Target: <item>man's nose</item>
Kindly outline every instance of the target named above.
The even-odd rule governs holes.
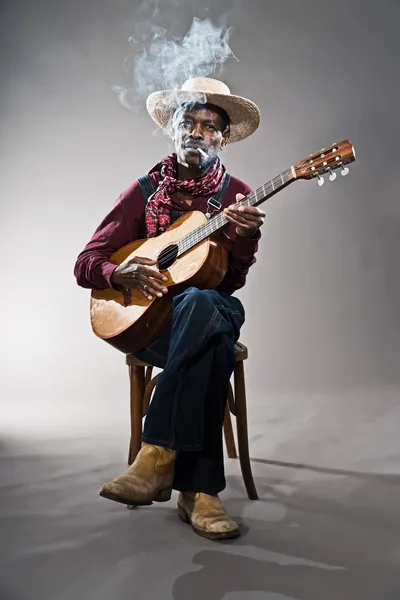
[[[202,129],[200,124],[194,124],[191,134],[192,137],[196,139],[204,137],[203,136]]]

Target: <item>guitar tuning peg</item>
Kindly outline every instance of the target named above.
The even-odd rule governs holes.
[[[349,169],[348,168],[343,166],[341,171],[341,175],[344,176],[345,176],[349,173]]]
[[[329,167],[328,172],[330,173],[329,178],[329,179],[331,182],[335,180],[337,176],[337,174],[333,172],[332,171]]]
[[[324,184],[324,180],[322,176],[321,178],[321,175],[317,174],[318,180],[318,182],[317,182],[319,186],[322,186]]]

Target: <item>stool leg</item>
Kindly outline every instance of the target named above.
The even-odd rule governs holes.
[[[229,404],[227,403],[225,411],[224,426],[224,433],[226,446],[227,454],[229,458],[237,458],[237,454],[231,418]]]
[[[249,454],[246,401],[244,370],[243,361],[236,362],[234,374],[236,415],[239,453],[240,462],[243,478],[249,499],[254,500],[258,500],[258,495],[255,486],[253,478]]]
[[[129,450],[128,462],[129,466],[133,463],[141,447],[142,423],[142,403],[144,388],[144,367],[130,365],[129,369],[130,383],[130,405],[131,427],[131,434]]]

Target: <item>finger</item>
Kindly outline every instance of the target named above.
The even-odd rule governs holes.
[[[235,218],[228,216],[227,217],[228,222],[237,227],[242,227],[240,228],[246,227],[250,229],[253,228],[257,227],[255,226],[251,227],[247,224],[249,223],[244,223],[241,221]]]
[[[157,297],[161,298],[163,297],[163,293],[159,290],[155,289],[154,287],[149,284],[143,283],[141,283],[141,286],[144,291],[152,297]]]
[[[246,197],[242,194],[238,193],[237,195],[236,193],[236,201],[238,202]]]
[[[234,204],[234,205],[229,206],[226,210],[233,212],[237,214],[246,214],[253,215],[261,217],[265,217],[266,213],[257,207],[245,205],[241,205],[239,206]]]
[[[140,274],[142,274],[148,277],[162,281],[166,281],[169,279],[168,278],[159,272],[159,271],[142,266],[140,269]]]
[[[238,212],[244,214],[248,214],[257,216],[261,217],[265,217],[266,213],[257,207],[244,205],[241,205],[241,206],[237,208]]]
[[[235,218],[239,220],[244,223],[248,223],[253,226],[257,224],[261,224],[264,220],[262,218],[256,215],[249,215],[238,213],[239,214],[235,214]]]
[[[154,296],[153,296],[150,294],[149,294],[148,290],[143,288],[144,287],[139,287],[135,289],[138,289],[139,291],[146,299],[151,300],[152,300]]]
[[[234,221],[235,224],[241,225],[247,225],[251,228],[258,227],[263,223],[263,219],[257,216],[247,215],[245,216],[239,213],[234,213],[232,214],[228,213],[227,218],[230,222]]]
[[[147,297],[154,298],[152,297],[157,297],[161,298],[163,296],[162,292],[154,288],[151,284],[140,282],[140,289],[144,291],[147,296]]]
[[[265,213],[256,207],[241,206],[241,207],[234,206],[224,209],[225,214],[229,214],[234,217],[242,217],[252,219],[260,219],[266,217]]]
[[[168,289],[164,286],[153,279],[150,278],[143,274],[139,274],[139,280],[142,285],[146,287],[149,292],[158,295],[162,298],[163,294],[168,292]]]
[[[135,256],[127,260],[127,264],[135,263],[145,265],[153,265],[157,264],[157,260],[147,258],[145,257]]]

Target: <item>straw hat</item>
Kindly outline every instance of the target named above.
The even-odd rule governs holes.
[[[181,90],[169,90],[154,92],[148,96],[146,106],[150,115],[160,128],[166,131],[170,131],[171,117],[178,106],[186,102],[197,102],[214,104],[226,111],[231,121],[229,143],[243,140],[251,135],[258,128],[260,121],[260,109],[251,101],[239,96],[232,95],[229,88],[221,81],[209,78],[190,78],[182,85]]]

